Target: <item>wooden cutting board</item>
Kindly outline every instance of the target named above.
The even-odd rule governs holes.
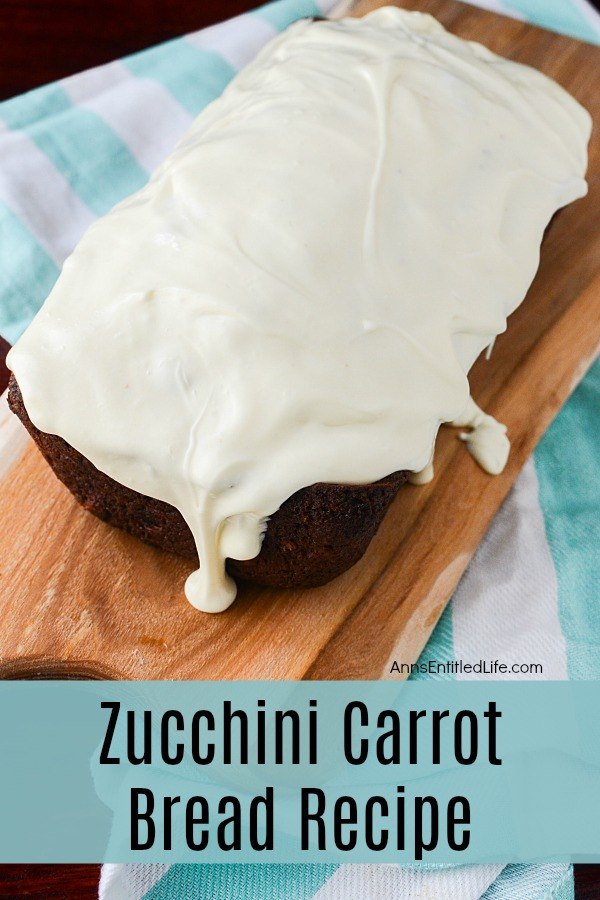
[[[241,585],[237,601],[226,613],[212,616],[195,611],[183,597],[183,583],[191,564],[148,547],[86,514],[55,478],[3,401],[0,410],[0,673],[6,677],[45,675],[139,678],[379,678],[388,675],[391,659],[409,663],[417,658],[491,520],[533,448],[592,361],[600,339],[600,149],[596,131],[590,149],[589,196],[565,209],[549,229],[538,274],[525,302],[510,319],[508,332],[497,340],[491,360],[478,360],[470,377],[475,400],[508,426],[512,444],[511,460],[502,476],[490,477],[477,467],[452,429],[442,429],[436,453],[436,478],[429,487],[403,487],[365,557],[349,572],[322,588],[306,590],[273,590]],[[482,42],[503,55],[536,66],[570,90],[600,123],[600,49],[449,0],[426,0],[418,5],[460,36]],[[383,3],[366,1],[356,8],[359,15]]]

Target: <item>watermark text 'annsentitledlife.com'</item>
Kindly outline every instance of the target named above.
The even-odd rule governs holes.
[[[520,662],[509,663],[498,660],[481,660],[468,662],[460,659],[442,661],[436,660],[422,660],[412,663],[401,662],[394,660],[390,667],[390,674],[407,675],[417,674],[428,675],[485,675],[490,677],[505,675],[543,675],[543,667],[542,663]]]

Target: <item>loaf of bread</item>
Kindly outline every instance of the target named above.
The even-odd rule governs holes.
[[[284,587],[306,587],[324,584],[354,565],[364,554],[400,487],[406,480],[409,472],[397,472],[373,484],[362,485],[318,484],[302,489],[291,496],[269,520],[259,556],[243,561],[228,559],[226,570],[235,577],[267,586]],[[18,384],[13,375],[10,381],[8,399],[10,408],[20,418],[54,472],[84,508],[104,521],[124,530],[145,542],[170,552],[197,560],[197,552],[193,537],[180,512],[169,504],[141,494],[118,483],[103,473],[60,437],[42,432],[33,425],[26,411]]]
[[[555,211],[584,194],[590,118],[574,99],[542,74],[447,33],[432,17],[388,7],[357,20],[298,22],[264,48],[199,117],[144,187],[91,226],[68,261],[46,303],[9,355],[11,402],[58,476],[89,511],[151,543],[200,561],[185,583],[186,597],[200,610],[219,613],[233,602],[237,589],[231,575],[270,585],[316,585],[331,579],[360,559],[408,471],[419,484],[431,479],[435,436],[442,422],[460,425],[472,456],[492,475],[502,471],[510,449],[505,427],[477,407],[469,396],[468,373],[476,358],[506,328],[507,318],[523,299],[536,270],[544,230]]]

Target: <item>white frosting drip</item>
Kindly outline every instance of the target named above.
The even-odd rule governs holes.
[[[535,273],[543,230],[556,209],[584,194],[589,116],[568,94],[538,72],[499,58],[482,47],[451,36],[430,16],[384,8],[360,20],[296,24],[267,47],[200,116],[148,185],[91,227],[66,265],[46,304],[9,356],[32,421],[40,430],[57,433],[118,482],[178,507],[193,532],[202,566],[186,583],[187,598],[198,608],[216,612],[230,605],[236,588],[223,569],[226,556],[246,559],[258,554],[266,520],[294,491],[317,482],[367,483],[400,469],[420,470],[430,461],[438,426],[460,415],[468,402],[467,372],[480,352],[505,328],[507,316],[521,301]],[[484,445],[487,425],[470,436],[470,449]]]
[[[459,438],[466,443],[469,451],[480,466],[488,473],[494,475],[500,474],[504,469],[508,460],[510,449],[510,441],[507,435],[507,427],[485,412],[470,397],[465,412],[448,424],[454,427],[468,427],[472,431],[459,433]],[[433,455],[424,468],[409,475],[409,483],[420,486],[430,483],[434,477],[434,461]]]
[[[428,484],[433,480],[435,472],[434,471],[434,467],[433,454],[430,460],[425,467],[418,471],[413,472],[409,474],[408,480],[412,485],[421,486]]]
[[[500,474],[504,469],[508,460],[510,449],[510,441],[507,435],[507,427],[491,416],[483,412],[470,397],[469,402],[463,414],[452,421],[453,427],[468,427],[472,431],[459,433],[460,439],[466,442],[468,450],[483,469],[490,474]]]

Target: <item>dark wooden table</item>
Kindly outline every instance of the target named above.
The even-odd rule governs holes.
[[[86,0],[0,0],[0,34],[12,37],[3,41],[0,71],[0,100],[88,67],[100,64],[159,42],[203,27],[255,7],[259,0],[111,0],[91,3]],[[37,898],[41,900],[87,900],[97,897],[99,867],[94,865],[4,865],[0,867],[0,898]],[[600,900],[600,866],[578,865],[576,869],[576,900]],[[0,392],[4,389],[8,376],[3,362],[8,346],[0,338]]]

